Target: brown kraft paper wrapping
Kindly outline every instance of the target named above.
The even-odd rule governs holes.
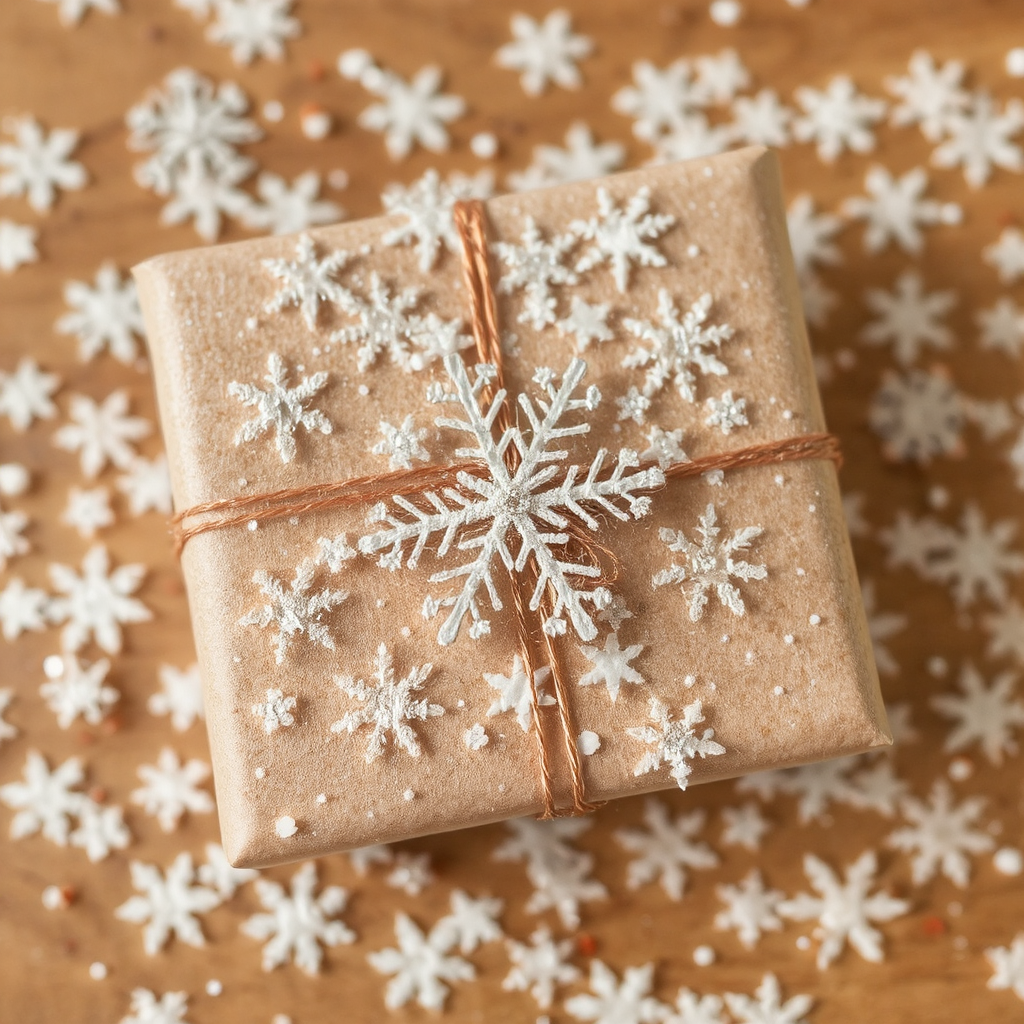
[[[446,612],[424,620],[423,599],[457,594],[460,581],[430,583],[431,574],[467,560],[425,551],[417,568],[391,572],[367,554],[345,561],[336,575],[319,567],[314,588],[345,589],[349,597],[323,616],[335,650],[296,635],[282,664],[276,664],[271,628],[238,623],[265,601],[252,576],[262,569],[289,586],[298,563],[317,554],[317,539],[346,533],[350,544],[379,527],[366,524],[369,506],[325,511],[205,532],[188,541],[182,557],[201,672],[224,848],[235,865],[259,866],[537,813],[543,805],[537,742],[511,711],[487,716],[497,695],[483,673],[509,674],[517,651],[509,574],[498,561],[493,575],[504,609],[493,612],[483,591],[478,597],[491,634],[471,640],[467,621],[449,647],[436,642]],[[725,754],[691,761],[691,784],[857,752],[890,742],[833,464],[825,459],[727,471],[719,484],[703,478],[672,480],[652,494],[651,514],[624,522],[602,515],[595,540],[618,557],[619,575],[611,587],[632,614],[618,625],[619,646],[644,645],[631,664],[644,682],[623,682],[614,703],[605,685],[576,685],[593,667],[572,627],[554,640],[576,730],[596,733],[601,748],[582,759],[587,798],[596,802],[673,786],[668,767],[636,776],[634,768],[650,747],[625,731],[648,723],[652,695],[678,716],[696,699]],[[632,268],[623,293],[604,264],[553,290],[563,318],[573,297],[611,305],[613,338],[577,352],[573,337],[518,321],[522,291],[497,296],[509,398],[539,393],[531,378],[538,365],[560,374],[578,353],[589,366],[581,390],[597,384],[603,397],[595,412],[565,416],[564,423],[590,422],[591,432],[559,441],[585,472],[598,448],[646,450],[651,426],[682,430],[682,449],[692,459],[824,429],[789,246],[775,156],[754,148],[485,202],[489,242],[518,242],[528,215],[548,238],[597,213],[597,189],[603,186],[621,206],[646,185],[653,213],[674,215],[676,223],[654,242],[668,265]],[[325,301],[312,332],[296,306],[265,312],[280,284],[260,261],[294,257],[297,238],[276,237],[161,256],[137,267],[177,510],[208,501],[389,472],[387,458],[373,453],[382,420],[398,426],[410,414],[434,465],[453,462],[469,436],[435,425],[435,417],[462,410],[425,401],[428,383],[451,384],[440,360],[408,373],[381,354],[360,373],[354,345],[329,341],[352,317]],[[639,342],[622,324],[628,316],[656,321],[659,289],[667,289],[681,314],[705,291],[714,298],[707,322],[731,325],[735,334],[720,347],[727,376],[697,374],[695,403],[684,402],[670,380],[653,398],[644,424],[619,419],[616,399],[643,382],[643,370],[621,365]],[[394,294],[413,285],[423,293],[415,312],[467,320],[468,303],[458,255],[444,250],[428,272],[410,245],[385,246],[381,236],[404,221],[392,216],[309,231],[321,258],[336,248],[354,255],[335,279],[364,296],[375,272]],[[711,593],[702,618],[692,623],[680,585],[652,588],[652,576],[679,559],[658,536],[665,526],[698,540],[698,520],[710,502],[716,507],[721,541],[747,525],[764,530],[739,557],[767,567],[766,579],[736,580],[747,611],[736,616]],[[387,643],[398,679],[428,662],[433,668],[417,696],[444,708],[444,714],[412,722],[422,752],[416,758],[389,741],[383,756],[366,763],[368,727],[335,734],[330,725],[362,705],[336,684],[339,675],[371,682],[379,643]],[[297,429],[295,458],[284,464],[269,433],[235,446],[235,433],[255,412],[227,393],[229,381],[263,384],[271,352],[283,358],[290,386],[322,370],[328,381],[310,403],[331,421],[331,434]],[[727,433],[706,424],[705,400],[729,391],[746,399],[749,424]],[[568,804],[568,773],[556,707],[540,710],[560,804]],[[297,698],[293,724],[268,733],[252,710],[272,688]],[[479,722],[489,737],[482,749],[469,750],[464,733]],[[286,815],[297,823],[294,835],[280,837],[274,824]],[[600,632],[588,645],[602,648],[611,626],[596,619]],[[588,245],[584,240],[565,261],[571,266]]]

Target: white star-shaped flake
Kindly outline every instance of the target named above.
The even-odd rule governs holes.
[[[568,89],[576,89],[582,84],[576,61],[589,55],[594,47],[592,41],[587,37],[573,33],[570,13],[566,10],[558,9],[550,12],[541,23],[524,14],[512,14],[511,22],[513,41],[502,46],[495,54],[495,61],[500,67],[521,72],[522,89],[529,95],[536,96],[544,92],[549,82]]]
[[[69,190],[80,190],[88,180],[85,167],[69,158],[78,144],[79,132],[68,129],[56,129],[48,134],[33,117],[10,118],[4,122],[4,129],[13,137],[14,142],[0,143],[0,196],[26,196],[31,207],[37,212],[45,213],[53,206],[58,188]]]

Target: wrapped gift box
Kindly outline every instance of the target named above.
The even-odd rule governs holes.
[[[449,203],[309,232],[161,256],[136,267],[178,511],[189,510],[182,558],[202,676],[224,846],[233,864],[256,866],[541,812],[546,807],[538,729],[548,758],[550,796],[560,810],[572,806],[573,744],[586,800],[592,802],[847,754],[889,742],[833,461],[823,457],[716,470],[716,456],[824,431],[788,242],[776,160],[762,149],[749,150],[488,201],[483,205],[502,346],[503,402],[472,345],[470,297]],[[517,600],[532,638],[536,694],[524,666]],[[687,458],[708,471],[673,476]],[[564,685],[558,704],[551,661]]]

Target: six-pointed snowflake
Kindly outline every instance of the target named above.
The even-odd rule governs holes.
[[[807,1024],[805,1016],[813,1004],[813,999],[808,995],[803,994],[791,997],[783,1004],[781,987],[775,975],[769,972],[765,974],[753,997],[744,994],[726,993],[725,998],[729,1010],[739,1024]]]
[[[471,953],[481,944],[496,941],[504,936],[498,920],[504,906],[503,900],[487,897],[473,898],[458,888],[451,893],[449,914],[439,920],[435,926],[440,938],[445,939],[445,931],[454,936],[460,951],[463,955]]]
[[[41,213],[48,211],[55,201],[57,189],[72,190],[82,189],[88,179],[84,166],[69,158],[78,144],[79,132],[67,129],[56,129],[48,134],[33,117],[6,120],[4,127],[15,141],[0,144],[0,196],[26,196],[33,209]]]
[[[141,806],[147,814],[155,816],[164,832],[171,832],[175,830],[182,815],[186,813],[211,813],[214,809],[214,802],[209,793],[198,787],[211,775],[209,766],[196,758],[183,763],[172,748],[164,747],[159,754],[156,765],[141,765],[137,772],[144,785],[132,791],[130,798],[133,803]]]
[[[100,804],[87,797],[83,801],[78,811],[78,826],[69,838],[71,845],[83,849],[91,862],[96,862],[104,859],[114,850],[126,849],[131,840],[131,834],[124,822],[122,809],[118,806]]]
[[[37,230],[31,226],[18,224],[6,218],[0,218],[0,272],[10,274],[23,265],[38,261],[39,253],[35,245],[38,235]]]
[[[549,81],[564,88],[573,89],[580,87],[581,80],[576,61],[589,55],[594,47],[590,38],[573,33],[570,13],[559,8],[550,12],[541,23],[522,13],[512,14],[511,25],[514,40],[502,46],[495,55],[496,63],[501,67],[520,72],[523,90],[529,95],[536,96],[544,92]]]
[[[119,691],[113,687],[103,685],[110,668],[110,660],[103,658],[90,665],[84,665],[74,654],[68,653],[60,657],[60,673],[40,686],[40,694],[57,717],[58,725],[63,729],[68,729],[79,715],[87,724],[96,725],[100,723],[120,697]]]
[[[670,774],[682,791],[686,789],[688,777],[692,771],[689,761],[698,755],[703,759],[708,756],[726,754],[725,748],[714,740],[714,729],[708,728],[699,736],[694,728],[704,721],[701,701],[697,700],[682,708],[682,717],[674,720],[669,707],[656,697],[650,697],[650,719],[654,724],[628,728],[627,735],[654,748],[644,754],[633,770],[635,776],[658,770],[664,763],[671,766]]]
[[[183,991],[168,992],[158,997],[153,991],[139,987],[132,990],[129,1014],[121,1020],[120,1024],[186,1024],[184,1017],[187,1007],[187,994]]]
[[[128,415],[129,397],[126,391],[119,389],[112,392],[100,404],[85,395],[75,394],[71,396],[69,414],[71,422],[59,428],[54,434],[53,441],[57,447],[70,452],[78,452],[82,473],[89,478],[95,478],[109,462],[123,471],[131,466],[137,456],[132,443],[149,435],[153,427],[147,419]]]
[[[535,331],[557,322],[556,299],[552,292],[552,286],[577,283],[577,276],[564,262],[565,255],[577,242],[572,234],[557,235],[547,242],[532,216],[526,216],[519,244],[499,241],[494,244],[495,251],[504,265],[498,287],[498,292],[509,293],[522,289],[524,293],[523,307],[517,322],[529,323]]]
[[[553,1003],[555,986],[569,984],[577,979],[580,972],[569,960],[573,947],[572,940],[553,941],[549,928],[540,927],[531,935],[529,944],[511,940],[505,944],[512,967],[502,984],[504,991],[529,991],[542,1010],[548,1010]]]
[[[858,92],[854,83],[847,75],[834,76],[823,92],[805,85],[800,87],[793,94],[804,112],[795,119],[793,126],[794,137],[799,141],[816,143],[819,159],[832,163],[846,148],[858,153],[871,152],[875,144],[873,125],[883,118],[886,110],[885,101],[864,96]]]
[[[321,259],[317,255],[316,244],[309,234],[302,234],[296,243],[294,259],[280,258],[269,258],[261,261],[263,267],[283,283],[265,307],[267,313],[276,313],[288,306],[297,305],[309,330],[315,331],[321,301],[328,301],[345,308],[352,302],[351,293],[333,278],[352,258],[350,253],[334,249]]]
[[[684,59],[678,59],[662,71],[647,60],[633,63],[632,71],[634,84],[621,89],[612,96],[612,106],[615,112],[634,118],[633,133],[637,138],[653,143],[664,135],[684,127],[688,121],[705,102],[705,93],[694,80],[690,63]]]
[[[55,375],[42,371],[33,359],[25,357],[20,360],[16,369],[11,373],[0,371],[0,414],[7,416],[13,428],[20,433],[26,430],[36,418],[53,418],[58,410],[50,398],[60,385],[60,379]]]
[[[983,256],[986,261],[997,269],[1001,282],[1005,284],[1011,284],[1024,275],[1024,232],[1019,228],[1011,226],[1003,229],[997,241],[983,249]]]
[[[1016,172],[1024,171],[1024,149],[1012,141],[1024,128],[1024,101],[1015,98],[1008,101],[1001,113],[989,93],[974,92],[967,109],[949,113],[946,123],[947,138],[932,153],[932,164],[943,168],[963,166],[965,181],[973,188],[980,188],[990,177],[994,167]]]
[[[124,281],[115,265],[107,261],[97,271],[94,287],[79,281],[68,282],[64,290],[65,301],[71,310],[57,321],[56,328],[60,333],[75,335],[79,340],[79,353],[82,360],[90,361],[105,348],[119,361],[130,365],[135,359],[138,351],[136,338],[144,337],[144,327],[134,282],[129,279]]]
[[[955,724],[947,736],[944,749],[948,752],[956,752],[977,742],[990,762],[997,765],[1002,763],[1004,754],[1016,755],[1018,748],[1014,735],[1014,727],[1024,725],[1024,701],[1016,699],[1017,677],[1013,672],[1000,672],[988,687],[984,678],[972,664],[965,663],[959,677],[959,693],[940,694],[930,698],[930,705],[942,715],[953,720]]]
[[[356,934],[340,920],[333,920],[347,905],[347,892],[339,886],[327,886],[317,895],[317,870],[314,863],[306,863],[293,875],[289,892],[276,882],[260,879],[255,882],[256,893],[266,912],[254,914],[242,923],[241,931],[249,937],[266,942],[262,954],[262,969],[268,972],[292,959],[299,968],[309,975],[318,975],[323,955],[321,944],[328,947],[355,942]]]
[[[1020,932],[1014,939],[1009,947],[994,947],[986,950],[986,956],[995,972],[987,983],[988,988],[994,990],[1012,990],[1020,999],[1024,1001],[1024,932]]]
[[[44,756],[35,751],[28,751],[23,772],[25,781],[8,783],[0,787],[0,801],[17,812],[9,825],[11,838],[18,839],[41,832],[44,837],[61,846],[67,846],[71,822],[70,818],[79,814],[86,799],[85,795],[72,789],[83,781],[84,775],[81,761],[77,758],[70,758],[51,772]]]
[[[764,931],[781,931],[783,923],[778,914],[779,907],[785,897],[781,891],[765,887],[760,871],[753,869],[737,884],[718,885],[716,892],[725,905],[725,909],[719,912],[714,919],[715,927],[722,930],[735,929],[741,943],[749,950],[756,945]]]
[[[539,145],[534,148],[533,161],[524,171],[509,173],[507,180],[509,186],[516,191],[527,191],[552,185],[579,181],[605,176],[622,167],[625,155],[625,148],[619,142],[596,142],[587,123],[578,120],[569,127],[564,138],[565,146]]]
[[[600,960],[591,960],[589,981],[591,993],[574,996],[565,1001],[565,1009],[574,1018],[581,1021],[592,1021],[598,1024],[655,1024],[665,1018],[665,1006],[650,994],[653,987],[654,963],[649,963],[639,967],[626,967],[621,983],[613,971]]]
[[[233,59],[238,64],[249,64],[257,56],[279,61],[284,57],[284,41],[297,37],[301,32],[301,24],[289,14],[293,0],[215,0],[214,9],[216,19],[207,29],[207,38],[212,42],[230,47]]]
[[[953,332],[942,320],[958,301],[954,291],[925,292],[922,278],[914,271],[905,271],[896,281],[893,294],[881,289],[869,289],[865,294],[865,303],[877,317],[862,330],[860,337],[869,344],[876,345],[891,343],[896,360],[904,366],[912,365],[925,345],[940,350],[950,349],[953,343]]]
[[[603,649],[582,644],[581,653],[595,666],[578,679],[579,686],[605,684],[609,696],[613,703],[617,700],[618,694],[622,683],[640,684],[644,682],[643,676],[629,664],[643,652],[643,644],[634,644],[624,649],[620,648],[617,632],[612,631],[607,635]]]
[[[297,698],[293,696],[285,696],[281,689],[273,688],[266,690],[266,700],[252,705],[252,714],[261,720],[265,731],[269,735],[283,727],[288,727],[294,724],[295,719],[292,712],[297,703]]]
[[[345,212],[338,204],[320,197],[321,179],[318,173],[311,170],[299,174],[291,185],[281,176],[268,172],[260,173],[256,183],[258,201],[250,204],[241,214],[247,227],[280,235],[301,232],[311,227],[334,223],[344,217]]]
[[[195,720],[205,718],[202,687],[198,666],[194,664],[183,670],[163,663],[158,670],[161,690],[148,697],[147,706],[150,713],[158,716],[169,715],[172,727],[179,732],[187,730]]]
[[[938,67],[930,53],[919,49],[913,53],[908,63],[908,75],[887,77],[885,83],[887,90],[900,101],[891,110],[891,124],[898,126],[918,124],[926,139],[937,143],[946,132],[949,117],[966,109],[970,97],[961,84],[966,69],[960,61],[951,60]]]

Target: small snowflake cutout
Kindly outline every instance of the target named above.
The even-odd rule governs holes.
[[[501,47],[495,55],[496,63],[501,67],[520,72],[523,90],[529,95],[536,96],[544,92],[549,82],[568,89],[578,88],[582,80],[576,66],[576,61],[589,55],[594,47],[590,38],[573,33],[570,14],[563,9],[551,11],[541,23],[524,14],[513,14],[511,24],[514,40]]]
[[[265,731],[269,736],[280,728],[292,726],[295,720],[292,712],[297,702],[297,698],[293,696],[285,696],[281,689],[267,689],[265,702],[252,704],[252,714],[261,720]]]
[[[138,775],[144,784],[131,793],[131,802],[141,806],[146,813],[155,816],[164,832],[173,832],[178,826],[179,820],[185,812],[198,813],[211,813],[214,809],[214,802],[209,793],[199,787],[210,775],[210,766],[197,759],[191,759],[183,764],[173,749],[166,747],[160,751],[156,765],[143,765],[138,768]]]
[[[87,175],[84,167],[70,158],[78,143],[79,132],[68,129],[56,129],[47,134],[42,126],[32,117],[7,119],[3,127],[13,138],[12,142],[0,143],[0,196],[26,196],[31,207],[39,213],[46,213],[53,205],[58,189],[78,190],[85,186]]]
[[[688,762],[694,758],[726,754],[725,748],[714,740],[714,729],[705,729],[702,735],[697,734],[695,727],[704,721],[701,701],[697,700],[682,708],[682,717],[675,720],[668,706],[653,696],[650,700],[650,724],[626,729],[627,735],[654,748],[644,754],[634,769],[634,775],[639,776],[657,770],[665,763],[671,766],[670,774],[680,789],[685,791],[692,768]]]
[[[416,428],[412,415],[407,415],[399,426],[395,426],[382,419],[379,425],[381,439],[370,449],[371,453],[388,457],[390,469],[411,469],[413,460],[428,461],[430,457],[429,453],[423,446],[421,442],[427,437],[428,431],[422,428]]]
[[[264,268],[274,277],[281,281],[281,287],[265,305],[266,313],[276,313],[289,306],[298,306],[308,330],[315,331],[321,301],[327,301],[343,307],[350,303],[351,294],[333,278],[350,261],[351,255],[343,250],[333,250],[321,259],[316,255],[316,244],[310,235],[302,234],[296,243],[294,259],[280,258],[269,258],[261,261]]]

